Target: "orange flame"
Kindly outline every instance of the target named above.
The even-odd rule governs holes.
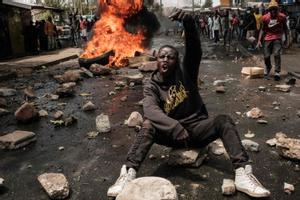
[[[94,34],[92,38],[88,43],[86,48],[84,52],[81,56],[83,58],[93,58],[101,55],[112,50],[114,51],[114,56],[110,56],[110,66],[114,65],[120,67],[126,65],[124,61],[129,57],[133,57],[136,51],[143,52],[144,50],[142,43],[144,39],[143,33],[141,29],[135,34],[129,33],[125,28],[125,19],[135,14],[141,10],[143,4],[143,0],[99,0],[99,4],[101,11],[101,19],[96,22],[94,26]]]

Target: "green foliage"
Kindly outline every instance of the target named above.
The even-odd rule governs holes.
[[[44,0],[43,3],[44,5],[52,7],[64,9],[66,6],[66,1],[64,0]]]

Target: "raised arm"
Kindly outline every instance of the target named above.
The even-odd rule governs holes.
[[[199,35],[196,28],[195,21],[191,15],[186,13],[185,12],[181,10],[177,10],[174,14],[170,16],[170,19],[180,21],[184,22],[183,23],[185,34],[185,54],[183,62],[184,67],[186,71],[190,74],[191,78],[197,78],[199,69],[199,67],[202,55],[201,43],[200,40]]]

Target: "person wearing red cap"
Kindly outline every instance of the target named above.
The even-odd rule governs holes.
[[[265,70],[264,74],[266,79],[269,79],[269,74],[272,68],[271,61],[271,55],[274,54],[275,66],[275,70],[274,81],[280,81],[281,61],[282,41],[281,39],[283,34],[288,35],[288,30],[286,21],[286,17],[284,14],[279,12],[279,8],[278,4],[275,0],[271,0],[268,8],[269,12],[262,17],[262,24],[257,45],[257,47],[261,47],[262,45],[261,41],[264,34],[264,52]],[[287,40],[285,40],[284,42],[285,47],[287,44]]]

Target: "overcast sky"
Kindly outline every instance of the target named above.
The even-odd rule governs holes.
[[[164,6],[172,6],[179,7],[193,5],[191,4],[192,0],[162,0]],[[213,3],[214,7],[215,6],[219,4],[219,0],[213,0],[214,5]],[[201,1],[199,0],[193,0],[197,3]],[[201,0],[202,5],[203,4],[205,0]],[[158,2],[160,2],[160,0],[155,0]]]

